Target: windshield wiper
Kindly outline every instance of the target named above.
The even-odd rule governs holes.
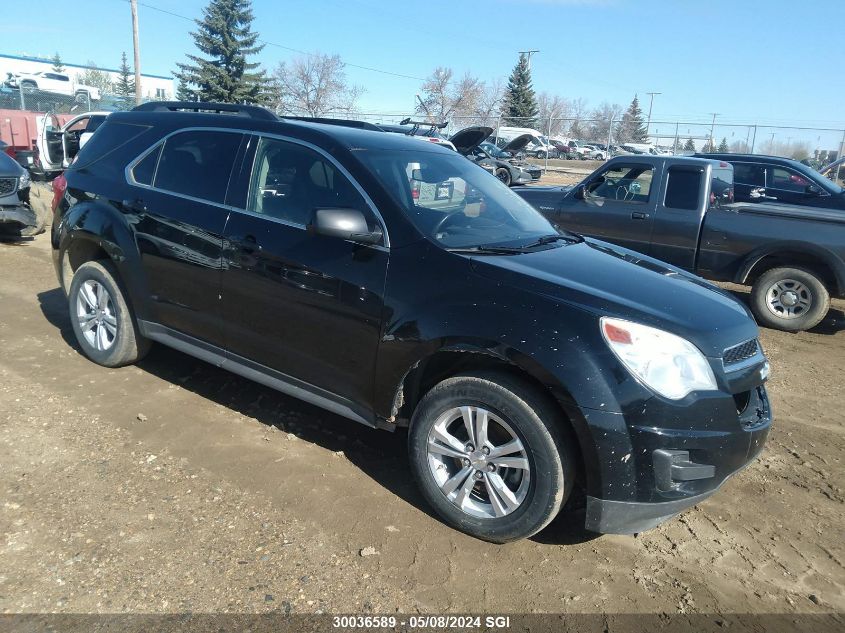
[[[543,236],[531,243],[520,247],[522,249],[527,249],[541,246],[553,243],[557,241],[566,241],[570,243],[579,243],[585,241],[582,236],[572,233],[566,234],[554,234]]]
[[[524,252],[523,247],[500,247],[479,245],[481,246],[477,246],[456,248],[448,248],[447,251],[460,254],[482,254],[505,255],[519,254]]]

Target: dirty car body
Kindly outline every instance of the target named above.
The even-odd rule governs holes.
[[[66,172],[67,192],[56,213],[52,240],[58,280],[71,292],[71,315],[87,324],[80,279],[90,269],[111,270],[125,289],[139,337],[163,343],[366,425],[388,429],[408,425],[412,467],[427,499],[448,523],[477,537],[504,543],[543,528],[578,484],[586,495],[586,529],[629,534],[647,529],[707,497],[760,452],[772,419],[764,384],[769,370],[753,319],[736,299],[691,274],[607,243],[557,232],[544,218],[489,174],[453,151],[400,136],[333,125],[280,120],[245,108],[245,116],[172,110],[199,108],[198,104],[149,105],[134,112],[112,114]],[[681,364],[661,378],[636,365],[644,341],[664,346]],[[549,492],[551,514],[523,529],[536,500],[563,471],[567,484]],[[451,410],[439,398],[460,404],[469,439],[458,441],[446,428]],[[495,461],[504,450],[481,417],[514,447],[529,445],[523,456]],[[540,413],[524,426],[520,412],[529,403]],[[190,181],[222,171],[224,183]],[[308,178],[309,202],[295,191]],[[537,429],[555,442],[533,444]],[[295,154],[306,162],[272,163]],[[430,437],[416,442],[421,428],[432,428]]]

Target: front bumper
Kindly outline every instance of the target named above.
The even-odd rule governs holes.
[[[642,404],[636,414],[627,416],[604,412],[587,412],[588,420],[598,444],[598,455],[611,455],[611,459],[602,459],[590,478],[600,483],[587,492],[585,529],[602,533],[631,534],[650,529],[714,494],[727,480],[752,462],[762,450],[771,426],[771,410],[765,387],[759,384],[734,395],[714,391],[683,408],[654,399]]]
[[[0,206],[0,227],[16,229],[22,229],[35,227],[38,225],[36,213],[27,205],[21,204],[14,206]]]

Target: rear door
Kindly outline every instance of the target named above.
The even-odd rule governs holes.
[[[734,170],[734,175],[735,197],[738,202],[757,202],[765,200],[761,195],[756,195],[752,197],[751,193],[756,190],[756,193],[763,194],[766,187],[766,166],[758,163],[744,162],[733,162]]]
[[[230,209],[227,203],[228,185],[234,166],[242,153],[243,134],[239,132],[215,130],[187,130],[169,136],[134,162],[129,169],[130,182],[134,185],[130,198],[122,202],[125,213],[133,224],[157,323],[199,340],[223,347],[222,327],[220,323],[219,297],[221,280],[223,231]]]
[[[694,271],[700,232],[708,202],[703,194],[706,186],[706,169],[691,165],[678,165],[670,167],[667,171],[666,183],[662,198],[658,204],[651,234],[651,245],[647,253],[658,259],[690,271]]]
[[[652,164],[633,162],[616,163],[596,173],[585,185],[583,198],[579,200],[574,191],[562,200],[557,220],[564,228],[601,239],[644,253],[648,252],[651,235],[658,184],[654,181],[655,171]]]

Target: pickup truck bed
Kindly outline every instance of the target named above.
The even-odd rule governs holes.
[[[823,319],[829,307],[830,296],[845,296],[845,211],[772,202],[738,203],[733,201],[733,168],[726,162],[684,157],[628,156],[613,158],[575,187],[519,187],[514,190],[561,228],[611,242],[651,256],[713,280],[752,285],[751,307],[759,323],[788,331],[808,329]]]

